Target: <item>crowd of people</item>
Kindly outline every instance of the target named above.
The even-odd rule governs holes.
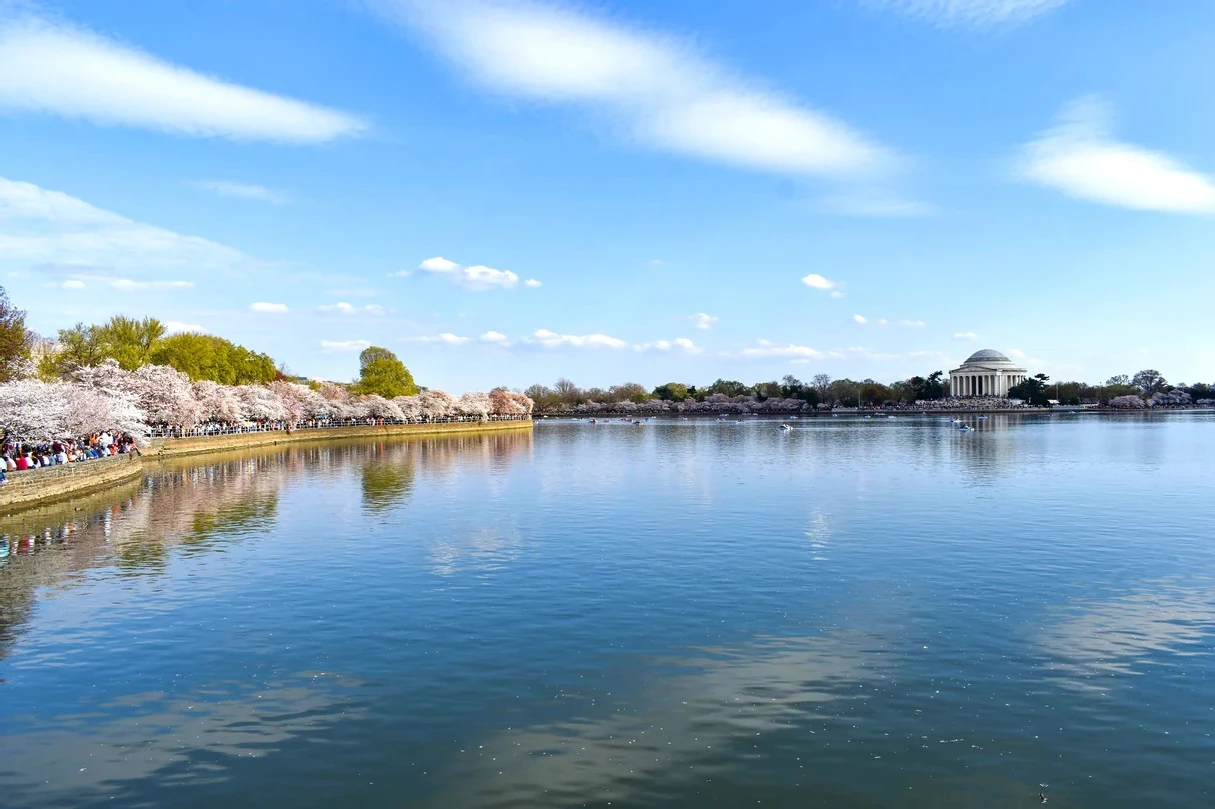
[[[123,433],[104,431],[81,438],[66,438],[33,444],[12,441],[6,442],[0,450],[0,486],[7,482],[8,473],[104,458],[138,451],[135,437]]]

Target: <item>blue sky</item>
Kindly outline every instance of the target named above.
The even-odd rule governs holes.
[[[888,380],[953,367],[977,348],[998,348],[1055,377],[1095,380],[1154,366],[1175,382],[1212,381],[1215,332],[1208,324],[1215,293],[1215,106],[1208,102],[1215,50],[1215,4],[1079,0],[835,0],[831,2],[494,2],[487,0],[321,0],[0,2],[0,280],[40,333],[124,312],[218,334],[270,354],[299,374],[343,380],[356,374],[358,349],[372,342],[396,350],[422,383],[457,391],[571,378],[583,385],[827,375]]]

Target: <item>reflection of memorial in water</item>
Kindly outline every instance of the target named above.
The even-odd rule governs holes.
[[[952,424],[954,434],[948,445],[951,463],[964,467],[971,476],[971,480],[979,482],[996,482],[1008,471],[1008,467],[1024,460],[1017,451],[1015,438],[1018,428],[1023,428],[1027,417],[1015,414],[992,414],[983,418],[968,416],[962,418],[962,423],[971,426],[972,431],[962,431]]]

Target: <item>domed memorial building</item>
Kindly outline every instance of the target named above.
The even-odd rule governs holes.
[[[975,352],[958,368],[950,371],[950,391],[952,397],[1007,397],[1010,389],[1027,378],[1027,370],[1016,366],[1010,359],[999,351],[987,349]]]

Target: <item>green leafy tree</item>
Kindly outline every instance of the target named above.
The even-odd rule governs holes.
[[[1037,374],[1012,387],[1009,392],[1009,397],[1022,400],[1032,406],[1041,407],[1049,407],[1050,403],[1047,388],[1048,376],[1044,374]]]
[[[158,319],[147,317],[139,320],[120,315],[113,317],[103,325],[93,327],[93,336],[105,358],[111,358],[117,361],[124,370],[133,371],[151,362],[152,353],[166,333],[166,327]]]
[[[25,326],[26,313],[12,305],[5,290],[0,286],[0,382],[8,382],[18,375],[29,358],[34,335]]]
[[[666,401],[682,401],[689,397],[689,393],[688,386],[682,383],[670,382],[655,388],[652,394],[653,398],[660,399]]]
[[[190,377],[192,381],[209,380],[228,385],[265,384],[276,379],[277,373],[273,359],[262,353],[257,353],[218,336],[189,333],[180,333],[160,340],[152,352],[150,361],[155,364],[169,365]]]
[[[375,394],[389,399],[399,396],[416,395],[419,391],[410,372],[394,353],[384,347],[372,346],[360,352],[360,378],[353,386],[358,394]]]
[[[108,358],[98,332],[100,327],[78,323],[71,328],[58,330],[59,351],[44,356],[40,369],[40,375],[47,377],[64,377],[76,368],[94,366],[99,364]]]
[[[1154,393],[1164,390],[1168,384],[1164,377],[1159,371],[1152,369],[1138,371],[1131,379],[1131,384],[1143,391],[1145,395],[1149,396]]]
[[[607,400],[612,402],[629,401],[637,403],[642,403],[648,400],[650,397],[648,390],[643,386],[637,383],[625,383],[623,384],[614,386],[609,389]]]
[[[720,393],[732,398],[737,396],[748,395],[752,390],[746,385],[737,381],[718,379],[714,383],[704,390],[705,395],[710,395]]]

